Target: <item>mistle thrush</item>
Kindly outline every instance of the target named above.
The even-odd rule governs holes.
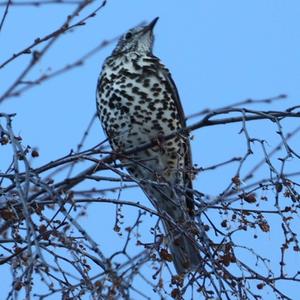
[[[189,141],[188,137],[180,133],[180,129],[186,126],[184,114],[178,93],[174,82],[169,72],[156,56],[152,55],[153,39],[153,29],[158,19],[156,17],[150,24],[133,28],[121,37],[111,56],[107,58],[103,66],[97,85],[97,111],[103,127],[114,151],[121,154],[155,141],[159,142],[150,148],[119,158],[130,174],[137,181],[152,203],[161,215],[167,237],[169,246],[177,273],[183,273],[196,268],[200,265],[200,256],[195,244],[195,232],[193,224],[193,200],[191,176],[192,172],[192,161]],[[175,134],[171,139],[163,138]]]

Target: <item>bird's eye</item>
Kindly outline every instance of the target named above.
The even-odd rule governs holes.
[[[126,32],[125,39],[128,40],[132,37],[132,33],[131,32],[128,32],[127,34]]]

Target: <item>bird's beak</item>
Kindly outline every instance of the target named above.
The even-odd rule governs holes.
[[[144,30],[147,31],[152,31],[159,18],[160,17],[156,17],[155,19],[150,22],[147,26],[145,26]]]

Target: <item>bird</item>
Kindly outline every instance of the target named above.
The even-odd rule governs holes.
[[[185,274],[190,271],[195,270],[201,265],[201,258],[197,246],[194,216],[195,212],[192,185],[194,175],[189,137],[182,132],[186,126],[185,117],[183,109],[176,86],[169,71],[153,53],[154,33],[154,27],[158,21],[158,17],[146,25],[134,27],[122,35],[111,55],[105,60],[97,82],[96,95],[97,113],[103,128],[114,152],[118,153],[122,164],[127,170],[129,174],[137,182],[158,212],[162,218],[166,239],[177,274]],[[143,145],[151,145],[135,153],[134,149],[138,147],[143,148]]]

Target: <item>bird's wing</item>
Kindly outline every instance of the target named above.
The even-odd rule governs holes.
[[[162,70],[162,73],[166,82],[166,86],[169,91],[172,95],[177,109],[180,121],[181,127],[184,128],[186,127],[186,121],[184,112],[176,86],[168,69],[164,65],[160,63],[159,59],[155,57],[156,59],[156,63],[159,64],[159,69]],[[192,156],[190,142],[187,136],[185,144],[186,149],[185,150],[185,166],[187,170],[191,170],[190,172],[185,172],[184,177],[184,181],[186,185],[190,191],[187,191],[186,196],[186,203],[189,210],[192,215],[194,207],[194,202],[192,190],[193,188],[192,183],[192,166],[193,168],[192,160]]]

